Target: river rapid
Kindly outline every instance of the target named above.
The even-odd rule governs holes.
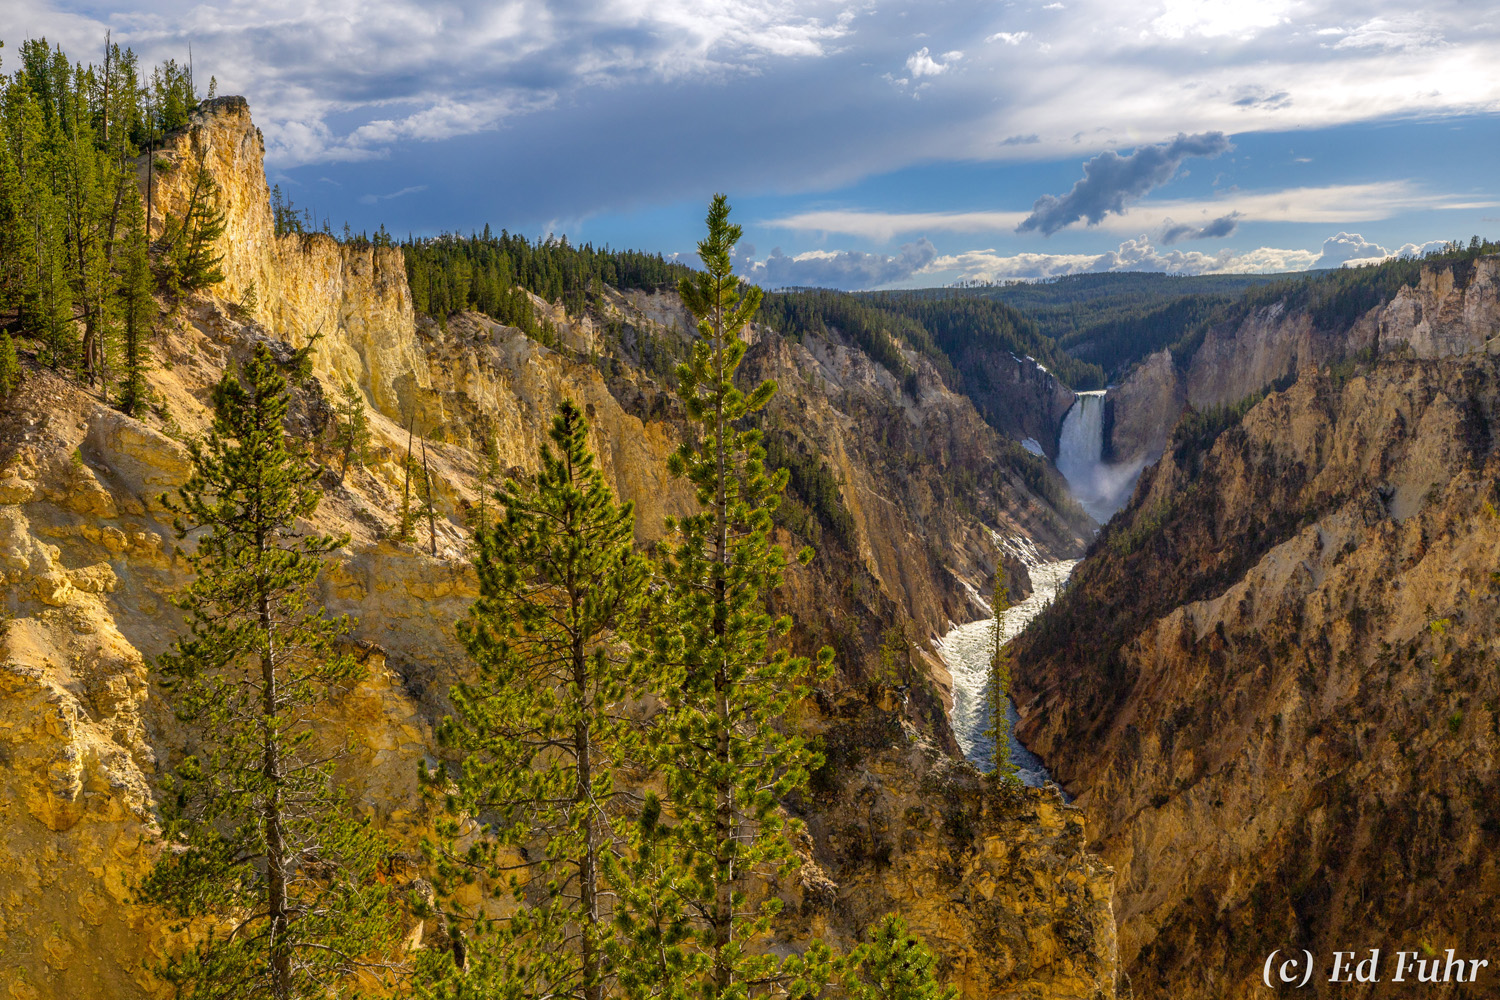
[[[991,630],[994,618],[953,627],[935,644],[953,677],[953,704],[950,721],[958,742],[966,758],[982,771],[993,770],[993,740],[984,733],[990,726],[990,703],[989,699]],[[1032,596],[1008,609],[1002,616],[1002,639],[1009,642],[1054,599],[1076,564],[1076,560],[1042,561],[1028,559],[1028,571],[1032,584]],[[1043,763],[1016,739],[1015,731],[1018,715],[1014,704],[1007,699],[1007,715],[1010,721],[1010,758],[1024,784],[1039,787],[1051,778]]]

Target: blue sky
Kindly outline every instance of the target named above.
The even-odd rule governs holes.
[[[267,140],[269,173],[291,197],[334,223],[422,234],[484,226],[674,253],[691,253],[710,194],[726,191],[745,230],[741,266],[763,285],[918,286],[1124,268],[1189,272],[1290,270],[1374,259],[1472,233],[1499,236],[1500,8],[1486,3],[1300,0],[922,0],[584,0],[421,3],[416,0],[158,0],[150,5],[8,0],[5,38],[46,35],[78,58],[97,50],[106,27],[149,60],[192,53],[200,85],[213,73],[222,93],[244,93]]]

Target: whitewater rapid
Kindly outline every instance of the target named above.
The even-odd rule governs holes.
[[[988,696],[992,618],[953,628],[937,642],[937,649],[953,676],[953,704],[950,721],[964,756],[983,771],[993,770],[993,741],[983,733],[990,725],[990,705]],[[1003,641],[1011,640],[1054,599],[1076,564],[1076,560],[1046,561],[1027,559],[1032,588],[1032,596],[1008,609],[1002,616],[1001,632]],[[1007,701],[1007,716],[1010,721],[1010,757],[1024,783],[1038,788],[1051,778],[1042,761],[1019,743],[1014,734],[1018,716],[1014,703]]]

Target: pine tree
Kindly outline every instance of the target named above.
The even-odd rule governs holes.
[[[223,281],[222,256],[215,248],[225,229],[226,216],[219,204],[217,185],[209,171],[200,164],[196,167],[194,184],[182,218],[168,216],[160,242],[161,252],[159,281],[170,293],[176,295],[194,292]]]
[[[20,380],[20,367],[13,340],[8,333],[0,333],[0,399],[6,398],[15,390]]]
[[[335,424],[334,443],[340,454],[339,486],[343,484],[351,460],[364,465],[371,438],[364,397],[352,380],[345,378],[340,387],[342,399],[335,409]]]
[[[668,629],[658,642],[658,658],[676,664],[659,737],[676,864],[660,871],[654,895],[677,894],[681,913],[693,915],[691,932],[664,961],[679,967],[672,975],[705,999],[743,996],[748,983],[778,976],[776,959],[746,947],[768,932],[781,903],[773,898],[753,906],[746,903],[752,879],[776,874],[795,862],[788,827],[777,814],[778,800],[804,787],[821,758],[801,736],[784,733],[777,726],[818,680],[832,673],[832,649],[822,650],[815,665],[780,644],[792,622],[766,613],[766,596],[779,585],[787,559],[770,538],[773,514],[788,480],[787,471],[766,472],[759,431],[737,429],[741,419],[766,405],[776,388],[766,381],[747,394],[734,387],[734,374],[747,349],[741,332],[760,304],[759,288],[745,287],[732,275],[731,254],[741,230],[728,222],[728,200],[718,194],[707,215],[708,235],[697,248],[705,270],[681,281],[682,300],[698,319],[698,336],[688,361],[677,368],[680,397],[700,439],[683,444],[670,460],[669,471],[692,482],[701,511],[668,526],[677,539],[663,550]],[[654,916],[625,917],[632,943],[651,940]]]
[[[408,440],[403,467],[404,476],[402,501],[399,513],[398,525],[393,540],[402,543],[412,542],[414,535],[414,523],[411,502],[411,492],[413,465],[412,443],[414,434],[415,413],[408,421]]]
[[[130,211],[135,220],[125,237],[124,272],[120,290],[121,338],[121,371],[119,405],[126,414],[137,415],[148,400],[149,390],[145,375],[150,367],[150,338],[156,306],[152,293],[152,283],[144,219],[139,195],[135,195]]]
[[[873,929],[870,943],[864,947],[858,980],[848,992],[852,1000],[956,1000],[959,992],[953,987],[943,987],[938,983],[935,973],[936,959],[920,939],[910,934],[905,921],[897,914],[888,914]]]
[[[518,911],[507,920],[490,920],[456,907],[449,915],[450,927],[469,928],[466,975],[445,951],[428,957],[429,995],[579,998],[599,1000],[612,993],[617,954],[606,896],[624,833],[615,800],[615,772],[636,747],[636,729],[624,716],[622,701],[638,688],[643,663],[620,631],[637,616],[650,579],[648,562],[633,550],[633,504],[616,502],[587,446],[587,425],[577,404],[565,400],[553,422],[535,483],[523,485],[507,479],[495,497],[505,512],[494,527],[477,533],[480,596],[458,630],[480,676],[451,690],[455,713],[438,728],[442,744],[465,756],[459,772],[424,776],[424,786],[446,792],[446,817],[436,825],[442,839],[424,845],[445,887],[470,877],[513,895]],[[467,848],[458,843],[467,814],[493,819],[484,836]]]
[[[1010,682],[1010,653],[1003,631],[1004,614],[1010,607],[1008,588],[1003,582],[1003,570],[998,569],[992,603],[994,617],[990,630],[991,652],[991,676],[989,689],[991,725],[983,734],[992,740],[993,772],[998,779],[1012,785],[1018,781],[1017,770],[1010,757],[1010,727],[1008,715]]]
[[[313,516],[319,501],[315,467],[285,440],[286,385],[266,345],[259,345],[239,377],[227,373],[213,393],[214,419],[208,435],[190,445],[194,470],[175,498],[165,497],[179,538],[204,531],[190,560],[196,578],[175,600],[187,612],[188,630],[157,663],[178,717],[191,725],[198,743],[164,784],[164,852],[138,889],[139,901],[160,906],[184,924],[194,920],[207,933],[156,969],[182,997],[203,1000],[349,996],[360,978],[386,966],[398,943],[395,902],[379,876],[391,847],[357,818],[329,773],[340,748],[314,738],[325,701],[359,680],[363,668],[335,646],[353,627],[349,618],[327,618],[312,593],[325,557],[346,539],[297,531],[298,520]]]
[[[485,438],[482,448],[482,464],[476,490],[478,495],[477,502],[469,511],[469,527],[476,537],[491,526],[492,512],[489,505],[489,498],[503,480],[498,446],[493,436]]]

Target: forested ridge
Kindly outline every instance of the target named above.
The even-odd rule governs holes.
[[[20,375],[14,353],[30,343],[37,361],[99,387],[105,397],[132,413],[145,402],[151,333],[158,314],[154,293],[171,299],[222,280],[212,245],[223,228],[212,179],[199,168],[190,207],[182,218],[168,217],[151,229],[137,176],[141,156],[185,123],[198,101],[189,69],[170,60],[146,72],[131,50],[106,43],[103,65],[76,63],[41,38],[21,43],[15,72],[0,78],[0,328],[0,372],[0,394]]]
[[[538,328],[526,291],[552,302],[560,302],[570,313],[579,314],[596,301],[605,286],[652,291],[671,288],[693,269],[655,253],[571,244],[566,237],[534,240],[503,230],[496,236],[487,224],[482,233],[471,233],[467,238],[452,232],[429,238],[409,238],[401,244],[415,307],[419,311],[439,318],[469,308],[534,334]]]

